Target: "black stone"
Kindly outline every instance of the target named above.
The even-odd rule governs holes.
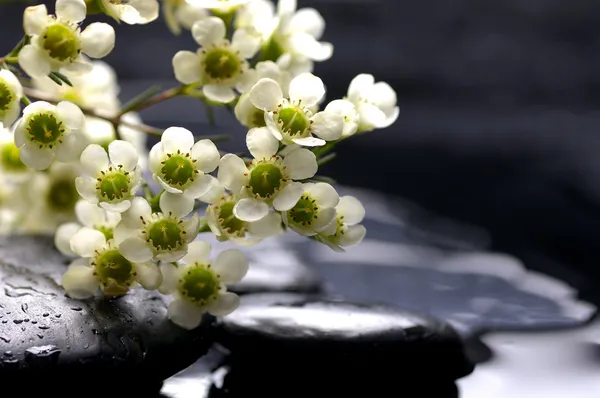
[[[44,237],[23,237],[0,238],[0,385],[28,382],[28,392],[37,387],[51,393],[53,385],[63,394],[69,393],[69,386],[76,390],[84,386],[87,393],[93,385],[109,388],[112,394],[119,394],[129,387],[138,392],[145,387],[159,388],[162,381],[191,364],[206,353],[212,342],[212,317],[206,317],[201,326],[193,331],[185,331],[167,320],[165,303],[159,294],[139,289],[121,298],[109,300],[98,299],[74,300],[66,296],[64,291],[57,283],[68,261],[53,248],[52,239]]]
[[[238,310],[220,320],[217,341],[231,353],[230,362],[233,368],[257,369],[261,366],[268,367],[270,374],[279,372],[283,376],[300,371],[306,377],[314,379],[326,375],[331,380],[338,372],[342,379],[352,375],[388,376],[403,377],[423,376],[450,381],[469,374],[474,368],[465,353],[463,343],[454,329],[444,322],[391,307],[380,305],[358,304],[313,296],[294,294],[257,294],[244,296]]]

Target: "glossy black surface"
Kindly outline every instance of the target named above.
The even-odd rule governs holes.
[[[214,319],[207,316],[200,328],[190,332],[177,327],[166,318],[166,304],[158,294],[139,290],[122,298],[111,300],[74,300],[67,297],[57,283],[65,268],[66,259],[54,249],[52,239],[40,237],[14,237],[0,239],[0,381],[4,383],[36,380],[32,388],[38,387],[49,391],[58,386],[62,394],[71,388],[105,379],[115,383],[126,380],[128,385],[135,385],[144,380],[143,386],[157,386],[164,379],[187,367],[204,354],[212,343],[211,326]],[[46,386],[43,381],[52,381]]]

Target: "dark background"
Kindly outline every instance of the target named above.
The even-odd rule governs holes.
[[[521,258],[528,267],[553,274],[580,288],[585,298],[599,300],[595,285],[600,279],[600,249],[596,241],[600,215],[600,2],[592,0],[427,0],[411,1],[389,0],[299,0],[300,7],[315,6],[328,22],[324,39],[335,44],[334,58],[317,66],[315,72],[328,85],[328,100],[343,96],[350,81],[357,73],[367,72],[391,84],[397,91],[401,113],[398,122],[389,129],[354,138],[339,146],[339,157],[322,171],[342,183],[378,189],[411,200],[438,214],[481,226],[490,232],[494,250],[510,252]],[[121,82],[124,101],[154,82],[166,88],[175,84],[170,58],[180,49],[196,49],[189,33],[173,38],[161,20],[146,26],[118,26],[116,49],[106,60],[117,69]],[[141,113],[146,123],[159,126],[182,125],[201,135],[218,131],[236,134],[235,141],[225,144],[224,149],[242,149],[244,132],[226,112],[219,113],[218,127],[208,126],[202,106],[190,99],[178,99]],[[21,5],[0,5],[0,53],[7,53],[21,36]]]

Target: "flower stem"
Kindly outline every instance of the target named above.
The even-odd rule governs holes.
[[[180,95],[184,93],[187,87],[186,85],[182,85],[164,91],[153,96],[152,89],[147,90],[133,99],[130,103],[126,104],[120,112],[119,116],[132,111],[139,111]],[[152,93],[149,96],[148,93]]]

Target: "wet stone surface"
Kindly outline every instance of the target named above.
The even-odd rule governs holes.
[[[0,239],[0,382],[37,381],[30,386],[48,389],[43,382],[48,381],[59,387],[62,393],[68,393],[69,385],[76,389],[88,383],[98,384],[99,380],[126,381],[123,388],[130,385],[138,390],[143,387],[158,388],[163,380],[188,366],[204,354],[211,344],[213,318],[207,317],[201,327],[190,332],[175,326],[166,317],[166,304],[158,294],[140,290],[118,299],[110,300],[95,299],[80,301],[68,298],[57,283],[68,261],[53,248],[52,239],[43,237],[14,237]]]
[[[234,369],[247,369],[246,374],[252,373],[252,369],[269,369],[269,374],[280,373],[282,377],[290,376],[314,379],[326,376],[330,384],[337,373],[344,379],[352,375],[383,377],[394,375],[398,377],[426,376],[440,380],[452,381],[473,371],[472,362],[467,358],[463,344],[457,332],[447,323],[391,307],[346,302],[306,295],[292,294],[257,294],[244,296],[238,310],[220,320],[220,326],[216,340],[231,353],[229,361]]]

